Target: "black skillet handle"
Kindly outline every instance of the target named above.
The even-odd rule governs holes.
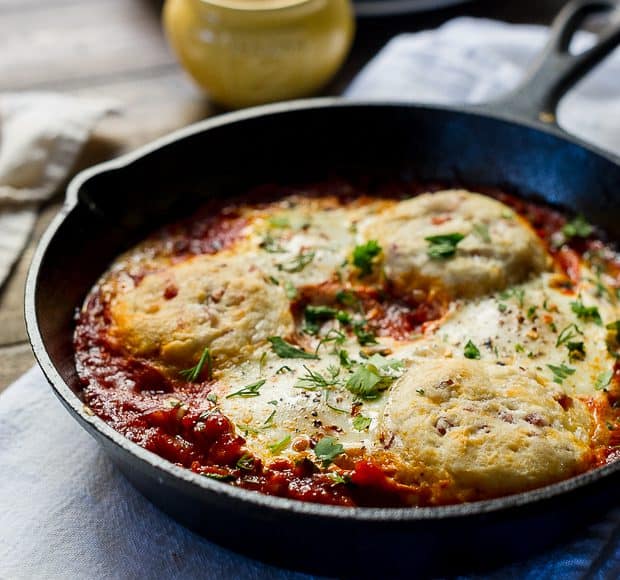
[[[533,121],[557,127],[556,110],[559,101],[566,92],[620,44],[620,22],[617,18],[620,14],[620,4],[613,0],[573,0],[566,5],[553,22],[550,32],[550,37],[545,49],[527,74],[525,80],[518,88],[495,101],[482,105],[478,108],[485,112],[496,113],[501,116],[511,116],[523,121]],[[601,32],[595,45],[579,55],[572,55],[569,51],[571,40],[586,18],[595,13],[615,11],[616,18]]]

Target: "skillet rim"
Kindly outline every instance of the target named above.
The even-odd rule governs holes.
[[[193,124],[173,132],[122,156],[81,171],[69,183],[64,204],[39,240],[29,269],[25,287],[25,319],[29,341],[38,364],[55,394],[64,406],[91,436],[97,435],[116,445],[147,469],[152,469],[213,495],[276,512],[326,519],[387,523],[410,523],[448,519],[459,519],[503,512],[526,507],[581,489],[620,471],[620,460],[559,482],[532,490],[489,500],[444,506],[390,508],[368,507],[347,507],[313,503],[274,496],[239,488],[204,477],[185,468],[179,467],[130,441],[98,417],[87,413],[85,405],[58,372],[45,346],[39,328],[35,306],[40,268],[45,260],[48,247],[66,218],[79,204],[79,192],[86,182],[109,171],[122,170],[141,158],[178,141],[211,129],[259,117],[312,109],[369,107],[373,108],[402,107],[472,115],[537,130],[576,145],[616,165],[620,165],[620,160],[612,154],[567,133],[557,126],[521,119],[509,113],[485,112],[483,108],[466,106],[456,107],[400,101],[355,100],[336,97],[328,97],[271,104],[225,114]]]

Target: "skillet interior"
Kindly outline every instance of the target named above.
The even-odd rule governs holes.
[[[88,416],[73,393],[78,387],[72,348],[73,314],[92,285],[113,259],[155,227],[189,211],[207,196],[231,196],[251,185],[276,181],[316,180],[331,173],[403,172],[417,179],[506,187],[526,197],[538,197],[582,214],[620,240],[620,167],[612,160],[555,133],[460,111],[399,105],[350,104],[328,101],[273,106],[209,121],[128,157],[85,172],[70,185],[67,215],[54,221],[37,251],[27,284],[26,309],[28,328],[36,356],[65,406],[102,444],[121,469],[146,496],[178,520],[231,547],[281,564],[342,573],[371,572],[375,566],[384,571],[435,569],[438,561],[492,561],[518,555],[552,540],[598,508],[608,504],[620,479],[620,469],[613,465],[547,488],[488,502],[440,508],[395,510],[338,508],[297,503],[237,490],[177,468],[123,439],[95,417]],[[327,533],[335,549],[320,549]]]

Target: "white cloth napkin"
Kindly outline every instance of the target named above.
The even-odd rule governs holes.
[[[458,18],[433,31],[400,35],[391,40],[351,84],[347,91],[349,97],[377,100],[392,99],[442,103],[468,102],[472,103],[488,101],[515,87],[546,42],[547,29],[541,26],[511,25],[489,20]],[[561,101],[558,114],[559,123],[567,131],[599,146],[620,154],[620,50],[616,50]],[[576,36],[573,48],[578,51],[590,46],[594,40],[594,35],[582,31]]]
[[[34,93],[21,92],[0,94],[0,288],[23,248],[35,222],[38,204],[51,196],[66,179],[91,131],[97,121],[114,107],[108,102],[82,99],[51,93],[38,92]]]
[[[56,401],[39,370],[32,370],[0,396],[0,578],[20,579],[25,578],[292,578],[297,575],[261,564],[217,547],[181,527],[144,500],[117,472],[100,449]],[[398,37],[363,71],[348,93],[357,97],[390,97],[448,101],[480,100],[513,85],[544,40],[544,28],[513,26],[462,18],[435,31]],[[575,578],[590,574],[612,574],[620,565],[620,557],[614,548],[619,532],[620,508],[582,531],[584,536],[529,561],[511,564],[484,577]],[[620,85],[620,60],[614,57],[563,104],[562,121],[575,132],[596,138],[599,144],[618,148]]]

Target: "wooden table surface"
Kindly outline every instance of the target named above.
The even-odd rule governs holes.
[[[0,0],[0,91],[42,90],[115,99],[121,108],[121,114],[101,121],[76,170],[135,148],[173,130],[217,113],[205,97],[183,73],[167,46],[160,25],[161,1],[149,0]],[[493,18],[516,22],[548,23],[564,2],[560,0],[478,0],[448,9],[422,14],[360,21],[354,46],[348,61],[324,94],[338,94],[356,73],[390,37],[400,32],[433,28],[451,18],[462,15]],[[45,226],[57,210],[63,195],[60,191],[57,197],[43,209],[31,241],[0,294],[0,392],[34,363],[23,323],[23,285],[33,249]]]

